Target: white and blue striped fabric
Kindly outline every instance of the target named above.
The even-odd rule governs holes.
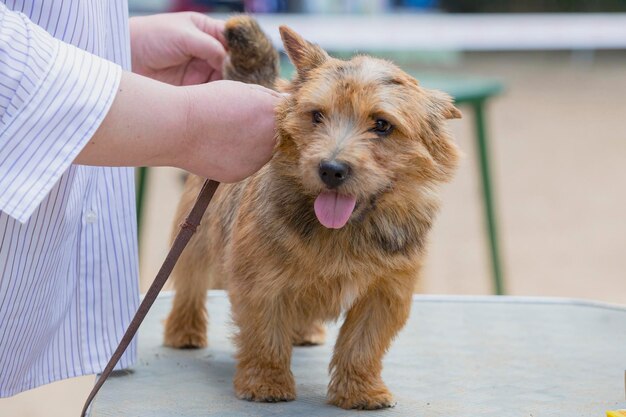
[[[0,3],[0,396],[9,396],[59,379],[101,372],[136,308],[138,299],[138,270],[133,169],[77,166],[71,163],[103,120],[116,94],[122,70],[130,68],[127,0],[5,0]],[[118,367],[128,367],[135,359],[135,346],[131,346]]]

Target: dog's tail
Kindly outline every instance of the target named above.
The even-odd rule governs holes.
[[[279,74],[279,61],[278,54],[271,41],[261,29],[258,24],[252,17],[245,15],[239,15],[229,19],[226,23],[224,34],[228,45],[229,55],[225,62],[223,74],[225,79],[257,84],[270,88],[275,88],[275,83]]]

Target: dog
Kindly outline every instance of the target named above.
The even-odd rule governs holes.
[[[427,236],[439,207],[437,188],[452,178],[460,153],[444,127],[446,120],[462,116],[447,94],[423,88],[416,80],[388,61],[360,55],[348,61],[331,58],[322,48],[309,42],[287,27],[279,28],[286,53],[297,71],[290,82],[278,80],[278,54],[252,17],[238,16],[227,21],[225,31],[229,52],[224,71],[225,77],[275,88],[289,94],[276,110],[277,140],[272,160],[256,174],[239,183],[220,186],[202,223],[173,272],[175,296],[165,327],[165,345],[177,348],[207,347],[206,290],[217,282],[227,288],[235,324],[236,364],[234,387],[237,398],[253,401],[270,402],[295,400],[296,390],[289,364],[293,345],[316,345],[325,342],[325,323],[345,314],[329,369],[328,403],[347,409],[377,409],[395,406],[394,399],[381,377],[383,356],[409,316],[412,294],[424,260]],[[176,218],[176,224],[182,223],[204,180],[192,175],[187,180]]]

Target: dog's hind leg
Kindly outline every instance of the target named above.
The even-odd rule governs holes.
[[[186,248],[182,253],[172,274],[175,293],[172,309],[166,321],[165,328],[164,344],[171,347],[180,348],[196,348],[207,347],[207,332],[208,316],[205,304],[207,291],[211,285],[209,270],[210,259],[208,245],[208,222],[204,221],[200,225]],[[177,210],[175,225],[179,225],[183,222],[195,199],[203,180],[195,176],[190,176],[186,184],[184,193]],[[179,229],[175,226],[174,234]]]

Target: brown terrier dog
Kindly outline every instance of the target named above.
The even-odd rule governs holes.
[[[298,71],[293,80],[279,88],[291,94],[277,109],[277,143],[272,160],[259,172],[241,183],[220,186],[204,221],[173,272],[176,294],[172,311],[166,322],[165,344],[174,347],[203,347],[207,345],[206,291],[216,279],[228,287],[233,319],[238,328],[235,338],[238,362],[234,380],[235,393],[241,399],[272,402],[293,400],[297,394],[289,363],[293,344],[323,344],[325,321],[334,320],[346,312],[330,366],[329,402],[343,408],[377,409],[395,405],[392,396],[381,379],[382,357],[409,316],[413,290],[422,265],[427,235],[438,209],[437,186],[451,178],[459,153],[443,126],[446,119],[461,117],[447,95],[422,88],[417,81],[389,62],[360,55],[347,62],[333,58],[286,27],[279,29],[287,54]],[[277,54],[254,20],[241,15],[227,22],[225,34],[229,44],[230,59],[224,72],[228,78],[277,87]],[[201,178],[190,176],[175,220],[182,222],[203,182]]]

